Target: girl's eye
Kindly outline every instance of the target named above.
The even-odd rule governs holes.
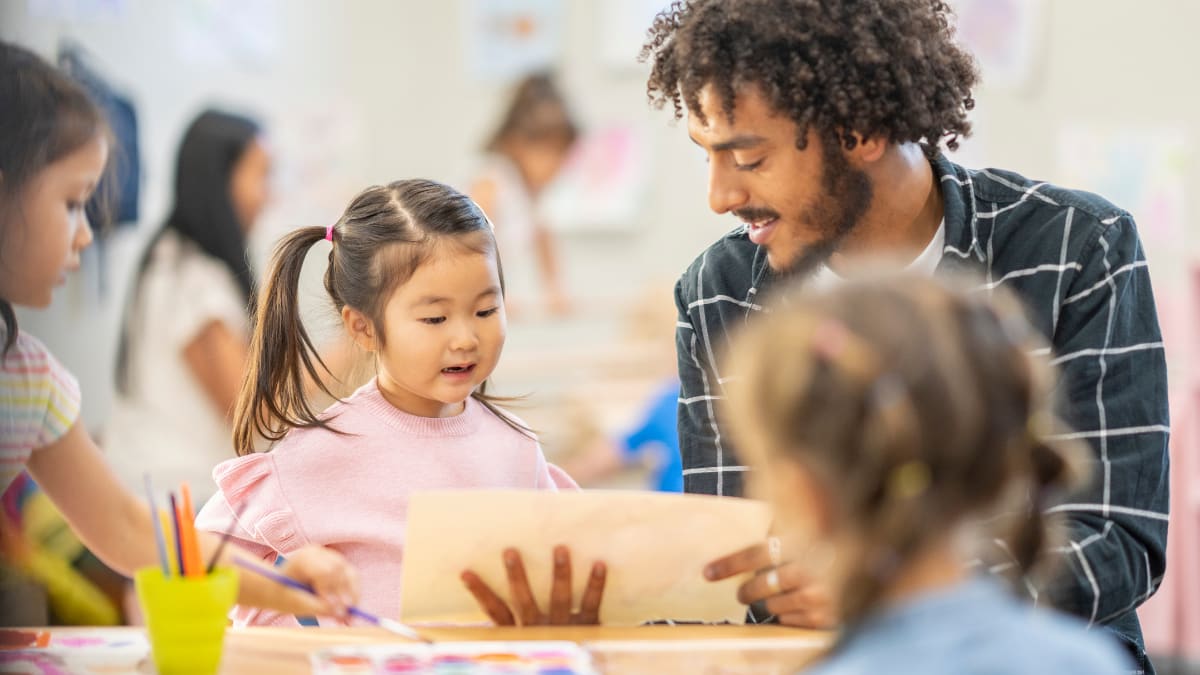
[[[495,307],[477,312],[477,316],[481,318],[486,318],[492,316],[498,312],[499,307]]]
[[[420,319],[421,322],[430,325],[435,325],[443,323],[447,318],[443,316],[441,317],[432,317],[424,318]]]

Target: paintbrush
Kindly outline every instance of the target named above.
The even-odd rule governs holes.
[[[249,502],[242,502],[234,513],[233,521],[229,528],[224,532],[205,570],[206,575],[211,575],[228,541],[232,536],[238,526],[240,519],[246,508]]]
[[[426,643],[433,643],[429,639],[422,636],[414,629],[398,621],[375,615],[353,606],[349,606],[346,611],[351,615],[393,633],[418,641]],[[310,586],[286,576],[266,569],[239,559],[235,558],[234,563],[243,568],[266,577],[291,588],[316,596],[316,591]]]

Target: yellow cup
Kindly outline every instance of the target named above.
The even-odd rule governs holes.
[[[160,675],[216,673],[219,667],[228,615],[236,599],[238,578],[236,571],[228,568],[217,568],[212,574],[202,578],[165,577],[158,566],[139,569],[135,576],[135,585],[146,624],[155,664]]]

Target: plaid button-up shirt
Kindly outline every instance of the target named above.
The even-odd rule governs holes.
[[[1089,489],[1051,510],[1066,514],[1070,541],[1055,550],[1067,569],[1052,586],[1030,590],[1038,597],[1095,623],[1107,625],[1142,652],[1141,634],[1134,609],[1155,591],[1164,573],[1168,510],[1168,409],[1166,365],[1146,261],[1132,216],[1095,195],[1064,189],[999,170],[969,171],[939,156],[932,162],[944,200],[945,244],[935,274],[969,274],[984,280],[984,291],[1004,285],[1024,301],[1031,321],[1050,342],[1073,438],[1087,439],[1096,453],[1095,477]],[[740,496],[745,471],[714,413],[731,373],[724,370],[716,357],[728,335],[761,308],[762,297],[772,279],[763,250],[749,241],[744,226],[727,234],[700,255],[678,281],[675,292],[678,310],[677,343],[681,389],[678,420],[686,492]]]

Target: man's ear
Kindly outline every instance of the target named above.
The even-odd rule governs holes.
[[[364,314],[360,311],[347,305],[342,308],[342,319],[345,330],[357,346],[366,351],[371,352],[378,350],[378,340],[376,336],[373,322]]]
[[[889,144],[888,138],[880,135],[876,135],[864,137],[854,133],[857,142],[855,148],[847,152],[861,164],[870,164],[875,162],[882,158]]]

